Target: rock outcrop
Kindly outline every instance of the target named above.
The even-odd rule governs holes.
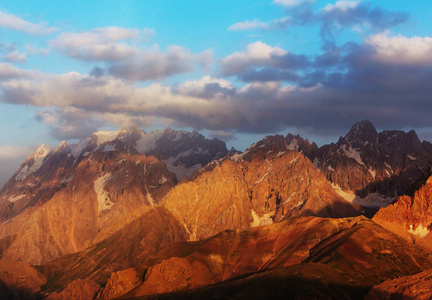
[[[370,287],[385,280],[416,273],[432,265],[432,258],[421,249],[401,239],[364,217],[341,219],[327,219],[312,217],[291,218],[279,223],[241,231],[227,231],[205,240],[193,243],[183,243],[170,246],[151,259],[155,262],[148,268],[142,283],[119,299],[124,299],[166,293],[166,298],[213,298],[217,295],[222,298],[229,298],[247,295],[251,289],[257,292],[253,299],[261,295],[276,293],[296,296],[323,295],[329,298],[360,299],[367,293]],[[264,276],[273,276],[272,282],[277,284],[270,291],[267,284],[261,284]],[[117,288],[114,284],[108,288],[112,291]]]
[[[174,185],[176,180],[174,175],[167,170],[166,165],[155,158],[136,153],[134,149],[119,141],[115,141],[100,145],[98,150],[84,158],[76,168],[73,175],[63,188],[54,195],[51,200],[37,207],[31,207],[12,220],[0,225],[0,246],[0,250],[3,257],[15,260],[21,260],[34,264],[41,264],[63,255],[80,251],[108,237],[156,205]]]
[[[421,300],[425,300],[432,299],[432,270],[427,270],[414,275],[401,277],[396,279],[384,281],[383,283],[372,288],[365,298],[367,300],[389,300],[393,299],[408,300],[416,299]]]
[[[432,227],[432,175],[421,188],[415,192],[414,196],[400,196],[395,203],[379,210],[373,219],[376,222],[391,231],[427,249],[432,252],[432,234],[430,234]]]
[[[359,211],[351,204],[342,199],[334,190],[323,175],[315,169],[311,162],[298,152],[288,150],[284,152],[261,151],[245,156],[237,162],[227,159],[211,171],[202,173],[195,180],[178,185],[167,194],[162,203],[185,227],[189,233],[191,240],[198,240],[214,235],[223,230],[245,228],[268,224],[279,221],[290,216],[311,215],[326,217],[338,217],[359,215]]]

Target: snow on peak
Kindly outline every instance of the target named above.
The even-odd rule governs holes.
[[[18,181],[24,180],[26,178],[31,174],[35,172],[40,169],[43,164],[45,159],[51,152],[49,148],[46,145],[42,144],[37,149],[29,158],[32,162],[30,161],[22,168],[16,176],[15,179]]]
[[[34,159],[41,157],[46,157],[49,153],[50,149],[45,145],[44,144],[40,145],[34,153],[33,156]]]
[[[62,141],[57,147],[55,151],[60,151],[68,147],[69,145],[66,141]]]
[[[119,129],[115,131],[98,131],[93,135],[97,137],[97,138],[96,144],[98,148],[101,144],[108,142],[110,142],[116,139],[120,132],[121,134],[122,130],[123,129]]]
[[[72,146],[72,154],[76,159],[88,145],[89,144],[91,139],[89,138],[84,138],[77,144]]]

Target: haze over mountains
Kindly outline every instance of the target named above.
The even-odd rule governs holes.
[[[60,299],[74,296],[86,299],[123,299],[166,293],[163,297],[195,298],[210,297],[256,297],[269,294],[279,299],[283,295],[328,298],[362,299],[372,286],[403,276],[409,276],[432,268],[431,220],[428,206],[432,198],[431,188],[432,144],[420,141],[415,132],[391,131],[378,132],[368,120],[354,124],[350,131],[336,143],[320,147],[299,136],[269,136],[253,144],[243,153],[227,149],[225,143],[216,139],[210,140],[199,134],[169,129],[146,133],[135,126],[111,132],[100,131],[74,145],[63,142],[55,150],[41,145],[21,166],[0,191],[0,294],[6,298],[45,297]],[[3,277],[12,264],[18,266],[11,277]],[[372,220],[360,215],[374,216]],[[386,285],[385,293],[392,293]]]

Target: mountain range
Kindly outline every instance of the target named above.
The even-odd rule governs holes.
[[[54,149],[42,145],[30,155],[0,191],[0,296],[5,299],[86,299],[197,298],[259,298],[374,299],[402,292],[392,287],[392,280],[401,280],[407,290],[429,276],[428,270],[432,268],[432,214],[428,204],[432,199],[432,144],[426,141],[421,142],[414,131],[377,131],[369,120],[355,123],[347,134],[335,143],[319,146],[299,136],[268,136],[252,145],[243,153],[226,147],[224,141],[207,139],[199,133],[166,129],[148,133],[134,126],[111,132],[100,131],[74,145],[63,142]]]

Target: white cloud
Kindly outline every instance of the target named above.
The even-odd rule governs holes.
[[[95,29],[89,32],[75,33],[62,33],[55,39],[51,41],[51,46],[52,45],[61,52],[68,56],[85,61],[115,61],[127,59],[138,54],[139,50],[135,47],[128,44],[123,40],[137,39],[140,35],[140,31],[136,30],[114,27],[108,27]]]
[[[5,55],[4,59],[9,62],[25,62],[27,61],[26,54],[21,53],[17,50],[14,50],[12,51],[6,55]]]
[[[294,6],[305,3],[312,3],[316,0],[274,0],[274,3],[279,4],[285,6]]]
[[[394,65],[414,65],[419,66],[432,63],[432,37],[420,37],[416,36],[409,38],[401,35],[390,37],[386,34],[380,33],[382,34],[377,34],[370,37],[365,40],[365,44],[371,46],[374,50],[373,56],[375,60]]]
[[[16,16],[0,11],[0,27],[14,30],[21,31],[31,34],[42,35],[46,35],[51,34],[59,30],[54,27],[48,27],[44,24],[35,24],[24,20]]]
[[[323,11],[328,12],[330,12],[334,10],[338,10],[343,12],[348,10],[356,8],[360,2],[361,1],[349,1],[342,0],[338,1],[334,4],[327,4],[323,9]]]
[[[126,60],[114,63],[108,68],[108,72],[112,75],[121,78],[129,80],[135,80],[142,81],[158,79],[162,79],[166,77],[192,71],[195,69],[195,64],[201,64],[202,67],[206,68],[212,60],[212,52],[206,51],[200,54],[194,54],[189,51],[191,50],[178,46],[170,46],[166,52],[162,52],[158,47],[144,50],[140,53]]]
[[[288,52],[278,47],[272,47],[264,43],[258,41],[248,45],[244,51],[240,52],[236,52],[220,60],[220,64],[224,74],[230,75],[239,73],[248,68],[254,66],[273,66],[277,67],[281,58],[288,54]]]
[[[19,78],[28,78],[33,76],[33,73],[29,71],[24,70],[17,68],[11,64],[9,63],[0,63],[0,81],[5,80],[9,80]]]
[[[255,29],[268,29],[270,28],[269,24],[266,23],[258,20],[259,19],[255,19],[251,21],[246,20],[243,22],[239,22],[232,25],[228,28],[228,30],[233,31],[241,31]]]

